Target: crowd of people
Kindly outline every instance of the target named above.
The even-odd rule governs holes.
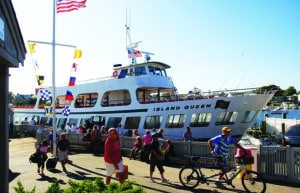
[[[103,126],[93,125],[91,129],[86,125],[76,127],[75,123],[66,125],[66,132],[79,133],[84,134],[82,140],[91,142],[91,150],[95,155],[99,155],[103,150],[104,154],[103,159],[104,159],[106,170],[106,184],[110,183],[113,173],[117,174],[119,182],[123,183],[125,179],[124,170],[124,166],[121,152],[120,135],[125,135],[133,137],[135,139],[129,156],[130,160],[135,160],[138,156],[141,161],[146,161],[149,165],[149,180],[151,183],[155,183],[154,174],[155,168],[157,168],[162,182],[168,182],[164,175],[164,165],[169,165],[169,157],[174,155],[175,153],[171,140],[164,138],[164,131],[161,127],[157,132],[155,128],[151,130],[146,129],[144,134],[139,133],[138,129],[134,129],[130,132],[125,133],[120,123],[118,127],[107,129]],[[55,151],[53,148],[53,132],[50,131],[48,140],[44,140],[39,146],[37,151],[40,152],[41,161],[37,163],[39,174],[44,175],[44,169],[47,158],[47,154],[50,146],[50,152],[57,156],[58,160],[61,162],[62,170],[67,173],[66,164],[68,161],[68,151],[70,143],[66,137],[66,133],[62,132],[60,135],[56,134],[57,148]],[[231,129],[228,127],[223,127],[221,134],[208,140],[208,144],[211,149],[211,154],[221,155],[222,159],[221,161],[225,163],[228,156],[229,146],[234,144],[236,147],[243,148],[237,144],[235,139],[230,136]],[[182,141],[187,142],[193,140],[192,132],[190,127],[186,127],[186,129],[182,135]],[[39,133],[46,132],[45,125],[41,125],[37,131]],[[221,168],[219,178],[221,181],[223,172]],[[102,139],[103,135],[107,136],[103,142]]]

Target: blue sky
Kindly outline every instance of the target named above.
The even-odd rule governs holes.
[[[154,53],[153,60],[164,62],[172,67],[168,72],[180,93],[185,93],[197,87],[203,91],[213,90],[257,87],[274,84],[286,89],[291,85],[300,91],[300,1],[296,0],[155,0],[148,1],[127,0],[87,0],[86,7],[79,10],[56,15],[56,43],[75,45],[83,51],[83,56],[78,62],[77,81],[112,75],[112,66],[117,63],[128,64],[125,29],[126,19],[126,9],[130,14],[131,38],[133,42],[142,41],[139,47],[140,50],[147,51]],[[45,41],[52,42],[52,10],[53,0],[12,0],[26,46],[28,40]],[[32,94],[37,86],[31,55],[26,55],[25,66],[17,69],[10,69],[10,89],[13,93]],[[73,61],[73,49],[60,47],[57,51],[56,58],[56,85],[67,84]],[[51,47],[47,45],[36,45],[36,58],[40,67],[38,73],[45,75],[45,85],[51,85]]]

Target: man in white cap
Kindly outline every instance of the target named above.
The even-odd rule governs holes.
[[[230,145],[234,145],[236,147],[244,150],[244,148],[239,144],[237,142],[234,138],[230,136],[230,132],[231,130],[230,128],[225,126],[225,127],[222,128],[222,134],[216,136],[208,140],[208,143],[212,154],[214,154],[219,158],[220,164],[220,171],[219,180],[220,182],[222,178],[224,173],[224,169],[223,167],[227,165],[228,155],[230,149]]]

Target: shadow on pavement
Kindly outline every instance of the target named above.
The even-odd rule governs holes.
[[[9,168],[9,182],[10,182],[15,179],[19,174],[20,176],[20,173],[16,172],[17,173],[12,172]]]

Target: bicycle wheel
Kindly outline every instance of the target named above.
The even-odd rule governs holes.
[[[198,185],[200,181],[199,178],[199,174],[197,170],[195,168],[191,167],[185,167],[180,170],[179,175],[180,183],[181,181],[182,185],[188,188],[194,188]]]
[[[242,180],[242,184],[245,190],[250,193],[265,193],[266,189],[266,183],[264,179],[262,179],[262,178],[257,172],[253,171],[248,171],[244,173],[241,180]]]

